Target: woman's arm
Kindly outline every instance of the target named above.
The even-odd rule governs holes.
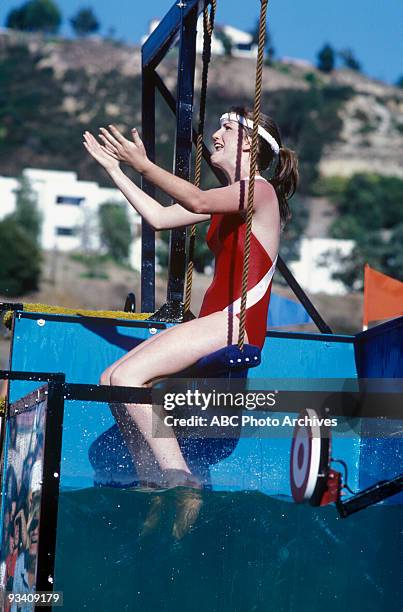
[[[119,162],[103,149],[92,135],[88,131],[84,135],[84,145],[87,150],[105,169],[117,187],[133,207],[154,229],[159,230],[185,226],[198,223],[209,220],[210,215],[204,215],[190,212],[178,204],[166,207],[162,206],[154,199],[137,187],[123,172],[120,168]]]
[[[104,143],[105,149],[118,160],[124,161],[129,164],[149,181],[178,201],[180,205],[192,213],[203,214],[223,213],[228,214],[245,211],[247,203],[248,187],[248,180],[239,181],[226,187],[203,191],[192,184],[159,167],[148,159],[144,146],[136,130],[132,129],[133,143],[126,139],[115,126],[110,125],[108,130],[100,127],[100,137]],[[256,181],[255,185],[254,202],[256,208],[269,199],[275,197],[274,190],[269,184],[262,181]]]
[[[195,224],[206,221],[210,219],[210,215],[193,213],[187,210],[177,203],[170,206],[164,207],[134,184],[119,168],[109,173],[113,181],[117,187],[137,212],[156,230],[170,229]]]
[[[187,210],[194,213],[199,213],[199,200],[203,192],[197,187],[191,183],[159,167],[148,159],[142,140],[140,138],[136,129],[132,129],[133,143],[125,138],[115,126],[109,125],[109,131],[101,127],[99,136],[104,144],[105,150],[117,160],[126,162],[147,179],[166,193],[176,200]]]

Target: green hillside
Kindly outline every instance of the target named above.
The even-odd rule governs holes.
[[[396,277],[401,277],[403,217],[403,171],[400,160],[403,143],[403,90],[370,79],[353,70],[336,70],[329,74],[295,64],[278,61],[264,69],[262,109],[273,116],[280,125],[284,143],[297,151],[300,160],[301,182],[297,197],[291,202],[294,216],[283,242],[283,256],[288,259],[296,256],[298,239],[304,232],[315,208],[324,202],[331,211],[330,219],[321,224],[315,216],[316,229],[311,227],[310,235],[353,238],[358,242],[354,260],[346,263],[346,273],[343,278],[347,286],[356,288],[363,260]],[[125,129],[141,123],[141,82],[139,49],[107,40],[68,40],[18,32],[6,31],[0,35],[0,176],[19,176],[25,167],[76,171],[80,179],[95,180],[104,185],[110,184],[103,170],[90,159],[82,145],[82,132],[87,129],[97,134],[99,127],[114,122]],[[253,104],[254,64],[252,60],[227,57],[213,57],[209,80],[206,131],[207,142],[216,128],[218,117],[233,104]],[[172,166],[175,121],[165,103],[157,97],[157,162],[170,170]],[[177,52],[174,48],[160,66],[159,72],[171,90],[175,89]],[[211,187],[217,184],[212,174],[204,171],[203,187]],[[343,176],[334,176],[340,167],[341,159]]]

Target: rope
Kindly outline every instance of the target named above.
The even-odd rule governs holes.
[[[196,187],[200,187],[204,129],[208,79],[208,69],[211,57],[211,45],[216,9],[216,0],[211,0],[211,9],[209,14],[207,2],[203,11],[203,51],[202,58],[203,62],[200,99],[198,130],[197,134],[194,183]],[[184,314],[190,310],[194,263],[194,256],[196,232],[196,225],[192,225],[190,231],[187,268],[186,277],[186,286],[184,308]]]
[[[257,162],[258,136],[258,128],[259,124],[262,92],[262,84],[266,22],[268,0],[261,0],[261,6],[259,27],[258,52],[256,70],[255,95],[253,115],[253,126],[249,178],[248,197],[246,217],[246,227],[244,251],[244,261],[242,279],[242,286],[239,329],[238,344],[239,349],[243,350],[244,345],[246,316],[247,290],[249,270],[251,234],[253,213],[254,199],[255,175]]]

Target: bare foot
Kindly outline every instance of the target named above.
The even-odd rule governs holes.
[[[146,537],[155,531],[161,521],[166,505],[173,502],[175,506],[175,517],[172,529],[172,535],[178,540],[184,537],[190,530],[197,520],[203,502],[202,497],[202,484],[199,478],[189,472],[178,469],[167,469],[162,471],[163,481],[163,487],[167,489],[176,489],[173,494],[164,500],[164,495],[157,495],[152,499],[149,510],[140,534],[141,538]]]
[[[155,531],[156,528],[160,522],[163,514],[163,498],[161,495],[157,495],[151,500],[150,508],[140,533],[140,538],[146,537]]]
[[[173,536],[178,540],[182,539],[190,530],[197,520],[198,518],[203,501],[201,491],[197,489],[183,489],[175,492],[176,496],[175,502],[177,510],[172,530]]]

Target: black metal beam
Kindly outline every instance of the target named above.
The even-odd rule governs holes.
[[[176,106],[177,104],[176,99],[166,86],[164,82],[158,73],[155,70],[153,75],[155,84],[156,87],[175,116],[176,112]],[[222,185],[228,184],[226,178],[223,172],[218,168],[212,165],[210,159],[211,155],[210,151],[204,142],[202,144],[202,156],[217,179]],[[197,131],[192,127],[192,140],[195,147],[197,143]]]
[[[321,333],[331,334],[334,332],[324,320],[305,292],[295,278],[282,258],[279,255],[277,262],[277,268],[285,280],[318,328]]]
[[[153,404],[153,391],[151,388],[96,385],[81,384],[75,383],[67,383],[63,385],[63,392],[66,400],[71,400],[86,401],[108,403],[124,403],[149,404]]]
[[[192,133],[193,103],[194,95],[194,82],[196,55],[196,31],[198,15],[196,2],[194,8],[186,13],[182,7],[182,19],[180,28],[181,32],[178,67],[176,116],[177,120],[175,144],[175,152],[174,171],[175,175],[189,182],[191,169]],[[186,229],[174,229],[171,233],[170,256],[168,278],[167,301],[183,300],[186,263]]]
[[[181,7],[180,39],[178,69],[176,115],[177,119],[175,143],[174,168],[174,174],[186,181],[190,181],[191,163],[193,103],[194,93],[194,80],[196,56],[196,31],[198,15],[198,2],[193,2],[191,10]],[[170,238],[170,247],[166,304],[152,317],[158,320],[168,320],[172,322],[182,322],[184,314],[183,300],[186,270],[186,228],[171,229]]]
[[[141,257],[141,312],[154,312],[155,308],[155,230],[142,218],[141,230],[142,234]],[[155,87],[153,78],[149,70],[143,68],[142,75],[142,139],[149,159],[155,161]],[[153,184],[147,181],[142,176],[141,183],[142,190],[151,197],[155,198],[155,188]]]
[[[161,61],[171,46],[176,42],[181,26],[182,18],[186,20],[189,15],[196,9],[197,13],[201,12],[204,3],[200,0],[178,0],[171,8],[156,28],[150,35],[145,42],[142,48],[142,64],[143,70],[155,68]]]
[[[40,531],[36,580],[36,591],[53,591],[56,551],[57,528],[60,475],[64,409],[64,401],[61,384],[49,382],[46,417],[45,441],[43,463],[43,490],[41,498],[40,522],[43,526]],[[35,610],[39,610],[39,606],[35,606]]]
[[[58,382],[63,383],[65,380],[65,374],[63,373],[30,372],[26,371],[0,370],[0,380],[20,381],[45,382]]]
[[[358,493],[344,502],[340,501],[336,503],[336,506],[341,518],[346,518],[352,514],[386,499],[403,491],[403,475],[399,475],[393,479],[379,482],[372,486]]]

